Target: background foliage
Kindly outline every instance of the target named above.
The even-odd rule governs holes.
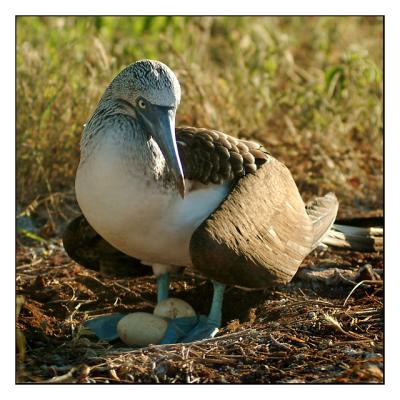
[[[257,139],[290,168],[305,198],[331,190],[336,192],[342,204],[341,213],[382,208],[383,103],[382,98],[383,19],[378,17],[161,17],[17,17],[17,200],[21,210],[32,211],[40,204],[50,211],[56,208],[63,216],[68,214],[60,204],[75,207],[73,196],[74,174],[79,161],[79,142],[83,126],[95,108],[100,96],[114,75],[131,62],[144,58],[158,59],[169,65],[176,73],[182,85],[183,95],[176,125],[192,125],[214,128],[236,136]]]

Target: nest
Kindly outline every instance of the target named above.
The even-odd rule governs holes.
[[[98,340],[82,328],[82,322],[94,316],[115,312],[153,311],[156,299],[156,289],[154,277],[117,278],[86,269],[71,261],[57,240],[43,247],[19,247],[17,253],[17,289],[19,301],[17,323],[17,337],[18,351],[17,382],[56,382],[184,383],[258,383],[339,382],[346,383],[383,381],[383,263],[381,253],[361,253],[328,250],[318,254],[314,253],[306,259],[292,283],[269,290],[248,291],[235,287],[228,288],[225,296],[223,312],[223,327],[215,338],[187,344],[153,345],[142,348],[128,348],[121,342],[106,343]],[[186,271],[172,279],[171,296],[186,300],[200,313],[207,313],[211,300],[212,286],[202,277]]]

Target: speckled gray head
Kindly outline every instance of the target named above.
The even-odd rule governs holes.
[[[128,66],[116,76],[106,90],[99,104],[97,114],[101,114],[101,112],[113,110],[117,107],[117,113],[126,113],[135,121],[134,126],[136,136],[148,141],[155,141],[165,159],[166,163],[175,179],[177,188],[183,198],[185,191],[185,186],[183,170],[178,151],[175,135],[175,119],[176,111],[180,101],[181,92],[179,83],[175,75],[169,67],[159,61],[145,60],[140,60]]]
[[[131,64],[119,73],[113,80],[105,92],[104,97],[108,99],[115,98],[122,98],[132,104],[136,103],[138,98],[142,97],[149,102],[155,105],[171,107],[175,108],[179,105],[181,96],[181,89],[177,78],[172,70],[166,65],[159,61],[147,60],[141,60]]]

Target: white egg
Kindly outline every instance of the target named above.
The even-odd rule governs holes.
[[[125,316],[117,323],[117,331],[119,336],[124,343],[128,345],[139,345],[143,346],[151,344],[159,344],[164,336],[167,329],[168,323],[166,320],[160,317],[149,313],[141,312],[135,312],[137,313],[132,313]]]
[[[156,307],[153,312],[154,315],[160,317],[164,318],[173,319],[183,317],[189,317],[197,315],[195,311],[190,304],[180,299],[176,298],[167,298],[169,299],[162,300]]]

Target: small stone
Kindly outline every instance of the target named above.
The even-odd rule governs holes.
[[[317,319],[317,314],[314,312],[312,311],[307,314],[307,318],[311,320]]]

